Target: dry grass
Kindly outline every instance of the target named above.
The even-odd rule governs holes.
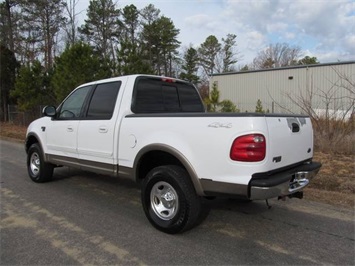
[[[322,163],[322,167],[319,173],[305,190],[305,198],[334,205],[354,208],[355,204],[355,163],[353,155],[330,154],[326,153],[316,152],[314,155],[314,160]]]
[[[2,137],[14,139],[19,140],[25,140],[26,132],[26,127],[22,126],[15,125],[10,123],[5,123],[1,122],[0,125],[0,136]]]
[[[319,189],[315,189],[310,187],[305,188],[304,191],[304,198],[308,200],[320,202],[332,205],[337,206],[348,208],[354,208],[355,201],[355,197],[354,193],[344,193],[340,192],[328,191]]]
[[[355,194],[355,167],[354,156],[348,155],[343,155],[335,154],[335,155],[316,152],[314,156],[314,161],[320,161],[323,165],[318,175],[318,178],[315,178],[310,186],[310,187],[330,191]]]
[[[305,190],[305,198],[330,204],[340,206],[354,208],[355,198],[355,166],[354,155],[345,155],[316,152],[313,159],[322,163],[323,165],[319,173],[311,183]],[[8,123],[0,123],[0,136],[2,137],[14,139],[23,141],[25,139],[26,127],[13,125]]]
[[[355,154],[355,145],[354,141],[355,135],[354,131],[355,127],[355,116],[353,116],[352,119],[345,121],[340,120],[324,119],[313,120],[312,123],[314,128],[315,146],[316,150],[331,154],[342,154],[351,155]]]

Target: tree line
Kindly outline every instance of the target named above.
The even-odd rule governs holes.
[[[258,54],[252,63],[239,69],[236,65],[240,57],[237,47],[237,35],[230,33],[220,40],[213,35],[208,36],[197,48],[191,45],[182,48],[178,37],[180,30],[176,28],[172,20],[162,14],[152,3],[141,9],[133,5],[127,5],[120,9],[113,0],[90,0],[83,24],[79,25],[77,5],[80,0],[6,0],[0,4],[0,20],[1,106],[0,110],[1,120],[7,120],[6,111],[8,104],[17,104],[21,110],[28,111],[39,105],[47,103],[58,104],[72,89],[83,83],[98,79],[137,73],[162,75],[180,78],[192,82],[198,86],[203,97],[208,99],[208,77],[215,73],[288,66],[289,65],[319,63],[315,57],[305,57],[299,60],[303,51],[298,47],[293,47],[286,44],[272,44]]]

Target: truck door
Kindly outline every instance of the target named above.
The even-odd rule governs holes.
[[[51,120],[51,122],[46,129],[47,141],[47,153],[55,156],[55,158],[60,160],[65,158],[65,161],[70,161],[74,162],[78,159],[77,148],[77,139],[78,127],[82,110],[83,110],[84,103],[90,91],[91,86],[84,86],[86,87],[79,88],[72,92],[64,101],[59,108],[57,117]]]
[[[84,167],[95,168],[100,171],[104,172],[108,171],[112,171],[114,162],[114,145],[119,145],[115,141],[115,135],[118,110],[120,108],[115,108],[117,100],[118,93],[121,85],[121,81],[98,84],[93,91],[91,98],[86,109],[86,113],[80,122],[78,128],[78,135],[77,148],[80,164]]]

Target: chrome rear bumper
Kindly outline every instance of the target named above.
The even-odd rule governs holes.
[[[249,198],[252,200],[270,199],[271,198],[287,196],[295,193],[300,191],[309,184],[310,181],[316,176],[318,172],[321,167],[321,164],[317,162],[311,162],[276,174],[270,175],[265,174],[264,177],[262,174],[258,174],[258,176],[252,179],[249,185]]]

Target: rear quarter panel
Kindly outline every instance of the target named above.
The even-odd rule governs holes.
[[[253,133],[259,133],[268,136],[268,129],[265,121],[265,117],[210,117],[201,115],[196,117],[139,117],[131,116],[125,117],[122,121],[119,143],[119,166],[133,167],[135,158],[140,150],[149,145],[154,144],[167,146],[179,151],[191,165],[199,178],[210,179],[215,181],[242,184],[248,184],[252,173],[264,171],[268,159],[256,163],[236,162],[231,160],[229,156],[231,146],[235,138],[241,135]]]

